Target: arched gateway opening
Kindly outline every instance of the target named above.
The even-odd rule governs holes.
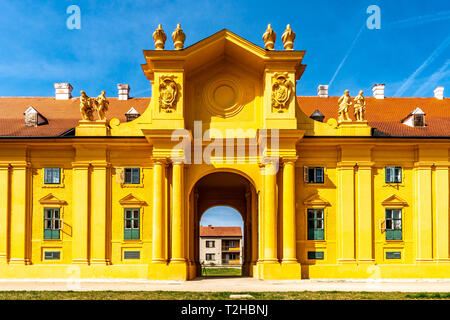
[[[243,226],[242,276],[253,276],[253,268],[256,264],[257,258],[257,200],[255,188],[249,180],[240,174],[229,172],[216,172],[207,175],[198,180],[192,190],[189,198],[193,214],[191,221],[194,232],[191,235],[191,239],[194,244],[191,248],[190,254],[194,259],[196,267],[196,276],[202,276],[202,269],[200,253],[200,223],[202,216],[208,209],[218,206],[225,206],[232,207],[242,215]]]
[[[200,245],[199,243],[200,260],[202,267],[202,276],[214,277],[234,276],[232,277],[241,276],[244,251],[244,230],[242,213],[231,207],[227,206],[215,206],[208,209],[202,214],[200,222]]]

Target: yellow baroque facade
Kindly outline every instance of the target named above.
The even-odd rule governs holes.
[[[185,49],[144,51],[146,62],[142,68],[151,85],[152,93],[144,112],[133,121],[107,120],[79,120],[72,135],[38,134],[53,123],[50,116],[26,135],[1,134],[0,143],[0,278],[109,279],[189,280],[199,275],[199,232],[201,215],[209,208],[219,205],[231,206],[241,213],[244,223],[243,274],[260,279],[359,278],[450,278],[449,191],[450,139],[448,99],[429,98],[431,105],[444,110],[444,128],[438,133],[427,133],[434,125],[431,108],[425,119],[429,128],[415,128],[400,123],[401,119],[390,119],[389,109],[402,108],[406,115],[419,105],[412,100],[367,98],[366,120],[337,122],[338,97],[310,98],[297,97],[295,90],[305,68],[302,61],[305,52],[293,50],[278,51],[262,49],[225,29]],[[308,107],[322,111],[333,109],[326,122],[313,119],[306,114]]]

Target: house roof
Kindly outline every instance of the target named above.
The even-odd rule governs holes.
[[[79,97],[66,100],[57,100],[53,97],[0,97],[0,136],[59,136],[77,126],[79,119],[81,121]],[[127,121],[125,114],[132,107],[142,114],[145,110],[150,102],[150,98],[132,98],[128,100],[118,100],[118,98],[108,98],[109,103],[108,119],[117,118],[123,122]],[[24,117],[24,113],[30,106],[47,119],[48,124],[31,127],[25,126]]]
[[[242,232],[240,227],[222,227],[212,226],[208,226],[206,227],[200,227],[200,236],[203,237],[242,237]]]
[[[376,99],[373,97],[366,97],[366,106],[365,117],[370,127],[375,128],[375,135],[401,136],[450,136],[450,100],[448,97],[441,100],[434,98],[395,98],[387,97],[383,99]],[[325,116],[324,123],[330,118],[337,118],[338,105],[337,102],[339,97],[326,97],[328,98],[302,96],[297,98],[301,110],[309,116],[317,109]],[[419,108],[426,114],[425,119],[426,127],[410,127],[400,122],[413,111]],[[353,112],[351,107],[350,113]],[[349,115],[353,118],[353,115]]]
[[[441,100],[434,98],[393,98],[377,99],[367,96],[366,117],[370,126],[376,129],[374,135],[403,136],[428,136],[432,137],[441,136],[450,137],[450,98],[445,98]],[[0,97],[0,136],[15,136],[20,137],[43,136],[60,136],[77,126],[78,122],[81,118],[79,108],[79,98],[74,98],[67,100],[57,100],[53,97]],[[297,98],[300,107],[307,116],[311,115],[316,109],[325,116],[324,123],[330,118],[337,118],[337,103],[338,97],[330,97],[326,98],[302,96]],[[110,102],[108,114],[108,119],[117,118],[122,122],[126,121],[125,115],[132,107],[142,114],[149,104],[151,98],[132,98],[128,100],[121,100],[107,97]],[[413,112],[416,108],[420,108],[426,114],[425,119],[426,126],[414,128],[400,123],[404,118]],[[26,127],[24,121],[24,112],[31,106],[41,115],[47,119],[48,123],[34,127]]]

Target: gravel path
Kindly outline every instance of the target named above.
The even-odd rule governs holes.
[[[322,280],[266,281],[243,277],[222,277],[210,278],[198,278],[194,280],[183,282],[155,281],[143,280],[83,280],[79,281],[55,280],[0,280],[0,291],[54,291],[105,291],[109,290],[118,291],[183,291],[206,292],[218,292],[225,291],[229,292],[300,291],[365,291],[372,292],[376,291],[391,292],[450,292],[450,279],[437,280],[433,279],[426,280],[420,279],[412,280]]]

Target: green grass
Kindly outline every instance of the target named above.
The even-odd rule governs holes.
[[[202,268],[202,276],[241,276],[241,268]]]
[[[228,300],[232,292],[182,292],[160,291],[147,292],[141,291],[131,292],[109,291],[91,291],[85,292],[63,291],[0,291],[0,300]],[[450,300],[450,293],[412,293],[390,292],[313,292],[305,291],[303,292],[241,292],[238,294],[249,294],[258,300],[412,300],[435,299],[446,299]]]

